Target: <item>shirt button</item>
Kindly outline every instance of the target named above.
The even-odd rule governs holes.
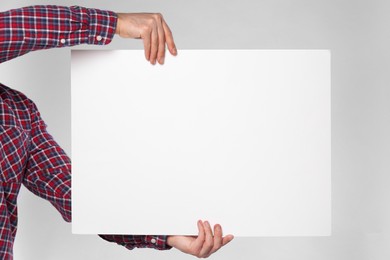
[[[156,243],[156,239],[152,238],[151,240],[151,244],[152,242],[153,244]]]
[[[62,39],[60,40],[61,44],[65,44],[66,42],[66,40],[64,39]]]
[[[102,39],[102,35],[101,37],[100,35],[96,37],[97,41],[101,41]]]

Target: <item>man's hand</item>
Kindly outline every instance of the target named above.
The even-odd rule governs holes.
[[[137,13],[118,13],[118,19],[116,33],[120,36],[126,38],[139,38],[143,39],[146,59],[153,65],[158,61],[160,64],[164,64],[165,52],[166,43],[169,50],[172,55],[177,55],[177,51],[171,31],[161,14]]]
[[[202,222],[200,219],[197,224],[198,224],[199,233],[197,237],[191,236],[168,236],[167,241],[167,245],[174,247],[183,252],[189,254],[196,256],[200,258],[206,258],[228,243],[234,238],[233,235],[228,235],[222,238],[222,228],[218,223],[214,227],[214,236],[211,227],[208,221]]]

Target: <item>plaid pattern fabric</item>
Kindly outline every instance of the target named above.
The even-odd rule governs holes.
[[[12,249],[17,227],[17,196],[22,183],[32,192],[40,197],[49,201],[61,214],[65,221],[71,222],[71,160],[46,130],[46,124],[42,119],[36,105],[22,93],[0,84],[0,255],[1,259],[13,259]],[[35,50],[69,46],[86,43],[91,44],[109,44],[114,34],[117,20],[116,14],[108,11],[78,7],[39,6],[32,6],[0,13],[0,63]],[[100,234],[99,236],[105,240],[119,244],[129,249],[138,248],[154,248],[160,250],[171,249],[166,243],[167,236],[116,235]]]
[[[117,17],[113,12],[94,9],[89,9],[77,6],[68,7],[52,6],[34,6],[11,10],[6,12],[0,13],[0,63],[25,54],[30,51],[59,47],[73,46],[80,44],[91,44],[102,45],[110,43],[115,32]]]

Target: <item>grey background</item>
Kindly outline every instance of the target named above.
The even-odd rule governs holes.
[[[390,143],[390,130],[389,47],[390,5],[387,1],[309,0],[286,1],[276,0],[231,0],[161,1],[157,0],[117,1],[35,1],[2,1],[0,8],[2,10],[34,4],[54,4],[69,5],[74,4],[123,12],[162,12],[174,33],[178,48],[183,49],[331,49],[332,58],[332,237],[255,238],[237,238],[230,244],[214,255],[214,259],[390,259],[390,207],[389,203]],[[164,252],[148,249],[127,250],[112,243],[108,243],[95,236],[71,235],[71,225],[66,223],[49,203],[33,195],[23,188],[19,196],[19,226],[15,246],[15,259],[190,259],[194,258],[175,250]],[[69,49],[58,49],[33,53],[0,65],[1,82],[22,91],[37,103],[50,132],[70,155],[70,62]],[[104,49],[142,49],[141,41],[116,39]]]

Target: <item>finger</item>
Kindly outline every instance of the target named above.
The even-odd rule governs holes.
[[[194,240],[193,249],[194,247],[195,254],[197,254],[201,251],[205,238],[205,232],[204,227],[201,220],[198,220],[197,224],[198,226],[198,231],[199,229],[198,235],[195,241]]]
[[[214,227],[214,245],[209,254],[213,254],[214,253],[222,247],[222,240],[223,242],[222,233],[222,227],[218,224],[217,223]]]
[[[214,245],[214,240],[212,230],[210,225],[208,221],[206,221],[204,222],[205,234],[205,241],[203,245],[202,249],[200,253],[200,257],[204,257],[209,255]]]
[[[151,34],[149,33],[147,33],[143,36],[144,50],[146,60],[150,60],[151,44]]]
[[[160,15],[160,17],[157,24],[158,34],[158,50],[157,59],[160,64],[162,64],[164,63],[165,53],[165,35],[162,24],[162,18]]]
[[[153,30],[152,28],[151,39],[151,45],[150,62],[153,64],[157,63],[156,62],[157,53],[158,49],[158,32],[156,26],[154,26]]]
[[[224,246],[235,238],[234,237],[233,235],[228,235],[224,237],[223,236],[222,245],[223,246]]]
[[[169,50],[172,55],[177,55],[177,51],[176,47],[172,33],[170,29],[164,20],[163,19],[162,23],[165,35],[167,45]]]

